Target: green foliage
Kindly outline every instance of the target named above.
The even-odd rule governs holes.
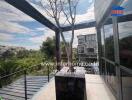
[[[17,54],[13,55],[9,57],[6,56],[5,59],[0,59],[0,77],[2,77],[6,75],[9,75],[17,71],[19,71],[25,69],[27,70],[27,74],[32,75],[47,75],[48,67],[47,65],[43,65],[40,63],[48,61],[49,64],[49,61],[54,61],[51,59],[46,59],[46,57],[41,53],[43,52],[33,50],[27,51],[29,50],[24,51],[22,51]],[[9,84],[15,80],[19,78],[20,78],[20,76],[24,75],[24,74],[23,70],[22,72],[19,72],[15,74],[5,78],[2,78],[0,81],[0,87],[4,86],[5,85]],[[50,67],[49,70],[50,72],[53,71],[53,66],[48,66]]]
[[[0,76],[2,76],[7,75],[19,70],[20,68],[18,63],[14,60],[7,60],[0,63]]]
[[[46,55],[45,56],[48,61],[53,61],[56,55],[55,54],[55,37],[51,38],[47,38],[47,40],[43,42],[42,46],[41,47],[41,52],[44,54],[42,55]],[[61,48],[60,46],[61,50],[61,60],[65,62],[67,62],[67,54],[66,54],[64,42],[61,42],[60,44]],[[74,52],[73,54],[75,54]]]
[[[21,69],[18,65],[18,63],[14,60],[8,60],[4,61],[1,61],[0,64],[0,77],[2,77],[6,75],[8,75],[17,71]],[[0,83],[0,87],[7,84],[11,83],[15,78],[16,77],[20,76],[20,72],[19,75],[12,75],[5,78],[1,79]]]
[[[28,56],[30,52],[31,51],[25,50],[21,50],[23,51],[19,51],[16,56],[16,58],[23,58],[28,57]]]
[[[77,57],[78,59],[77,55],[78,57],[77,52],[77,48],[73,48],[73,62],[76,61],[74,62],[78,61]]]
[[[0,60],[0,74],[1,76],[10,74],[21,69],[27,69],[31,67],[32,66],[39,64],[43,61],[43,57],[40,51],[26,51],[26,56],[25,53],[24,55],[25,51],[24,52],[20,51],[22,52],[20,53],[14,57],[14,55],[12,58],[8,58],[7,60],[7,58],[3,60]]]
[[[28,68],[34,65],[36,65],[42,62],[43,61],[38,60],[40,59],[32,58],[25,58],[21,59],[17,61],[20,67],[21,66],[23,68]]]
[[[10,51],[11,50],[8,50],[2,54],[2,59],[4,59],[4,60],[8,58],[9,59],[10,59],[15,56],[15,53]]]
[[[41,52],[45,55],[47,59],[53,59],[55,56],[55,37],[53,38],[47,38],[47,40],[43,42],[42,46],[41,47]]]
[[[62,62],[67,62],[67,54],[66,54],[64,42],[61,42],[61,58]]]

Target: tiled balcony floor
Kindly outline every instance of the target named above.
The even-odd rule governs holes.
[[[0,95],[3,99],[4,100],[25,100],[25,89],[24,85],[25,86],[24,84],[25,80],[24,82],[24,77],[22,77],[12,83],[6,86],[4,86],[1,88],[0,89]],[[48,83],[48,79],[47,76],[26,76],[27,82],[27,96],[28,100],[31,99],[34,95],[35,94],[39,91],[42,86],[43,88],[45,84],[46,85]]]
[[[116,100],[110,91],[107,87],[105,83],[104,83],[102,79],[99,75],[95,75],[87,74],[85,75],[86,81],[86,88],[87,96],[87,100]]]

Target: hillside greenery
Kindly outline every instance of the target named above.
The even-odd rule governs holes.
[[[21,53],[18,53],[18,55],[12,55],[14,56],[7,58],[9,57],[4,57],[4,59],[1,59],[0,62],[0,76],[7,75],[14,72],[19,70],[31,68],[29,67],[42,63],[44,58],[41,52],[39,51],[26,51],[28,50],[22,52],[21,50]],[[26,52],[26,55],[23,54]]]
[[[43,71],[45,75],[46,73],[47,75],[46,70],[47,72],[46,66],[47,67],[46,65],[41,66],[42,62],[47,63],[45,62],[50,63],[54,63],[56,62],[55,47],[55,37],[53,38],[47,38],[47,40],[43,42],[41,48],[40,46],[40,50],[23,50],[16,53],[12,53],[11,51],[6,51],[8,52],[4,53],[2,58],[0,58],[0,76],[2,76],[7,75],[20,70],[25,69],[29,69],[33,66],[35,67],[31,69],[39,70],[38,69],[40,70],[38,71]],[[64,46],[64,44],[65,43],[61,42],[61,53],[62,61],[66,62],[67,60],[66,54]],[[73,56],[76,61],[76,49],[74,49],[74,56]],[[32,71],[34,70],[29,70],[28,73],[32,72],[34,73],[36,73]],[[49,66],[49,67],[53,67],[54,66]],[[55,63],[54,65],[55,68]],[[49,68],[51,69],[53,68]],[[44,71],[45,69],[46,71]]]

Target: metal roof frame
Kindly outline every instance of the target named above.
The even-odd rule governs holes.
[[[37,10],[25,0],[5,0],[5,1],[18,9],[31,17],[42,24],[54,31],[58,30],[58,27],[55,25],[44,16]],[[86,28],[95,27],[95,21],[91,22],[85,23],[83,23],[75,25],[75,30],[82,29]],[[70,31],[71,30],[71,26],[64,26],[66,27],[62,27],[62,31]]]

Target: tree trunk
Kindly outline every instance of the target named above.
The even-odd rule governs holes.
[[[74,66],[72,66],[72,48],[74,37],[74,22],[72,22],[72,36],[71,40],[69,44],[67,44],[62,31],[59,23],[57,19],[54,21],[56,21],[58,28],[59,26],[59,31],[60,33],[65,46],[65,49],[67,54],[68,64],[69,70],[70,72],[74,72]]]
[[[73,58],[72,60],[73,53],[72,55],[73,51],[72,53],[72,44],[70,44],[70,58],[69,56],[70,63],[70,67],[69,65],[70,72],[74,72],[74,67],[72,63]]]
[[[73,58],[72,60],[73,56],[73,52],[72,48],[74,37],[74,22],[72,22],[72,36],[69,47],[70,47],[70,58],[71,66],[68,67],[70,67],[70,71],[73,72],[74,72],[74,67],[72,63]]]

